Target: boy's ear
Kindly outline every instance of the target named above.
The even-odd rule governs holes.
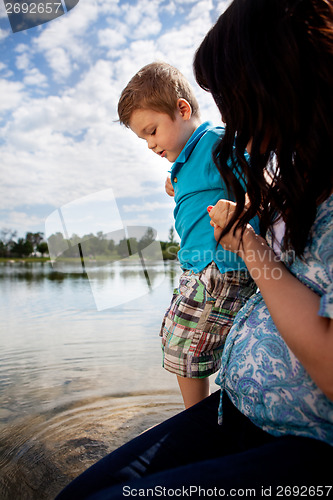
[[[184,120],[188,120],[190,119],[192,114],[192,110],[190,105],[187,100],[181,98],[177,100],[177,109],[180,113],[182,117]]]

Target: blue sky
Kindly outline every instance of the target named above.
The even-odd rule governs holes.
[[[4,8],[4,2],[0,0],[0,40],[1,48],[0,71],[0,136],[1,180],[0,229],[9,228],[17,231],[20,237],[27,232],[45,231],[45,221],[54,210],[88,196],[98,197],[98,192],[113,190],[124,225],[152,226],[157,231],[159,239],[167,239],[169,230],[173,223],[174,201],[164,192],[164,182],[171,164],[148,151],[146,144],[117,122],[117,103],[122,89],[137,70],[152,61],[163,60],[179,68],[194,86],[201,108],[202,118],[219,125],[220,118],[211,96],[202,91],[194,82],[192,67],[194,53],[206,33],[230,2],[226,0],[179,1],[151,0],[82,0],[68,13],[48,23],[22,32],[12,33]]]

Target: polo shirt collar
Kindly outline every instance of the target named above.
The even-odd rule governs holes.
[[[183,149],[176,160],[173,166],[180,163],[185,163],[188,159],[191,153],[199,140],[206,131],[206,130],[212,126],[211,122],[207,121],[203,123],[194,131],[194,132],[185,145]]]

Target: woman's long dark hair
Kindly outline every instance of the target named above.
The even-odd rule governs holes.
[[[211,92],[226,124],[225,134],[214,153],[214,160],[237,203],[236,213],[224,233],[228,232],[236,220],[240,217],[237,227],[243,228],[258,213],[263,236],[272,225],[277,213],[281,213],[286,225],[285,248],[294,250],[297,255],[302,256],[315,217],[318,204],[331,194],[333,183],[333,0],[234,0],[207,35],[197,51],[194,62],[194,70],[197,82],[204,89]],[[251,206],[244,214],[244,193],[239,177],[245,182]],[[245,149],[251,140],[250,162],[246,162]],[[236,174],[229,167],[231,157]]]

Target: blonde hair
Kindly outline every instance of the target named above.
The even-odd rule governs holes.
[[[137,72],[129,82],[122,92],[118,104],[118,109],[119,121],[128,128],[132,113],[137,109],[151,109],[155,111],[167,114],[174,120],[177,107],[177,100],[181,98],[186,100],[190,104],[193,116],[199,116],[199,106],[191,86],[181,72],[176,68],[164,62],[155,62],[145,66]]]

